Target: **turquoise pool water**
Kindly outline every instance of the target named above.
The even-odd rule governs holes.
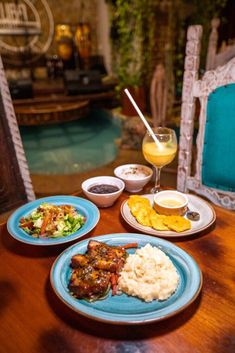
[[[119,119],[112,116],[110,112],[103,110],[92,110],[88,116],[79,120],[71,122],[54,125],[39,126],[33,127],[20,127],[21,135],[30,171],[33,174],[72,174],[91,170],[115,160],[117,153],[117,147],[114,141],[121,136],[121,124]]]

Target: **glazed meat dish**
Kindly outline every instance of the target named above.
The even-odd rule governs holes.
[[[81,300],[83,298],[88,300],[93,301],[100,298],[105,296],[108,292],[110,288],[110,273],[94,269],[91,265],[84,267],[80,267],[73,271],[70,279],[69,288],[73,295]]]
[[[112,295],[116,295],[116,287],[119,274],[124,265],[128,254],[125,249],[131,247],[137,247],[137,244],[130,244],[122,246],[110,246],[101,242],[93,240],[89,240],[87,251],[85,254],[76,254],[71,259],[72,272],[68,287],[72,294],[79,299],[85,299],[92,301],[104,298],[108,293],[111,287],[112,289]]]
[[[71,260],[71,264],[72,268],[83,267],[90,265],[96,269],[103,270],[111,272],[119,272],[123,265],[125,261],[127,254],[124,248],[121,247],[109,246],[103,243],[97,241],[91,240],[88,245],[87,253],[83,255],[79,254],[75,255]]]

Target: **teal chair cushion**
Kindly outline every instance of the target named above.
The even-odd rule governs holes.
[[[202,184],[211,187],[227,191],[235,192],[235,84],[231,84],[219,87],[208,96],[207,112],[202,161]]]

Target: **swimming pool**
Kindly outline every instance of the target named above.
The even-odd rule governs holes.
[[[111,112],[105,110],[97,109],[91,111],[87,117],[71,122],[52,125],[20,127],[21,136],[31,174],[70,174],[83,172],[91,170],[106,164],[114,160],[117,155],[117,147],[115,140],[121,137],[121,123],[119,119],[112,116]]]

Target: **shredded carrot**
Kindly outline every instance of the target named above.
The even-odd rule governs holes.
[[[111,276],[111,284],[112,292],[112,296],[115,296],[117,292],[117,282],[118,276],[114,273],[112,273]]]
[[[50,213],[48,213],[46,214],[41,227],[40,231],[40,235],[43,235],[45,233],[46,227],[50,219]]]
[[[122,246],[121,247],[125,249],[131,248],[135,248],[138,247],[138,243],[128,243],[130,244],[126,244]]]

